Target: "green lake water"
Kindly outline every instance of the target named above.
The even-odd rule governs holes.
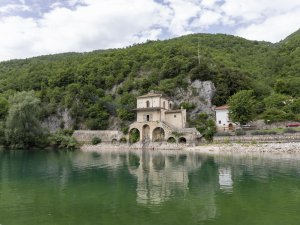
[[[158,152],[152,151],[118,152],[114,151],[99,153],[67,152],[41,152],[17,151],[5,152],[1,151],[0,156],[0,225],[83,225],[88,224],[119,225],[188,225],[192,224],[223,225],[300,225],[300,158],[293,156],[223,156],[212,156],[176,151],[166,151]]]

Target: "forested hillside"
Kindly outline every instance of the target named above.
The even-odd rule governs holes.
[[[122,49],[102,50],[86,53],[69,53],[44,56],[21,60],[13,60],[0,63],[0,103],[5,101],[16,92],[33,90],[40,99],[42,111],[41,117],[46,118],[66,109],[74,120],[72,128],[107,129],[109,125],[109,118],[118,118],[121,127],[126,130],[126,123],[133,120],[135,115],[131,110],[135,107],[135,97],[151,90],[161,91],[174,98],[176,88],[180,87],[186,89],[191,81],[198,80],[204,81],[211,80],[215,84],[216,90],[213,101],[216,106],[226,103],[229,97],[240,90],[253,90],[255,97],[259,102],[258,117],[267,118],[271,115],[272,121],[289,120],[300,120],[300,30],[278,43],[274,44],[266,42],[252,41],[233,36],[220,34],[195,34],[164,41],[150,41],[144,44],[135,45]],[[189,107],[189,103],[183,105]],[[198,58],[198,48],[200,53]]]

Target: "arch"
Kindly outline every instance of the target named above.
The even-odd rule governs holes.
[[[176,139],[173,137],[169,137],[167,140],[168,143],[176,143]]]
[[[160,127],[157,127],[153,130],[152,135],[152,140],[155,141],[163,141],[165,137],[165,133],[164,129]]]
[[[231,123],[229,123],[228,128],[229,130],[233,130],[233,124]]]
[[[118,143],[117,139],[113,138],[115,139],[112,139],[111,143],[113,144],[117,144]]]
[[[184,137],[180,137],[178,140],[179,143],[184,144],[187,142],[186,138]]]
[[[140,131],[136,128],[132,128],[129,133],[129,142],[131,143],[135,143],[139,141],[140,139]]]
[[[142,140],[150,139],[150,126],[146,124],[145,124],[142,129]]]
[[[127,143],[127,141],[126,137],[122,137],[119,142],[123,144]]]
[[[147,100],[146,103],[146,108],[149,108],[150,106],[150,101]]]

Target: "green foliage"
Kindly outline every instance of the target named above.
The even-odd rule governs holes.
[[[249,122],[255,118],[256,114],[257,107],[257,103],[253,95],[253,91],[249,90],[242,90],[231,96],[228,102],[230,108],[229,109],[229,116],[232,121],[235,122],[242,124],[245,124]]]
[[[262,115],[263,120],[264,119],[266,123],[270,123],[283,121],[288,120],[292,120],[294,119],[294,115],[292,113],[288,113],[280,109],[274,108],[269,108],[271,109],[267,109]]]
[[[296,129],[292,128],[285,128],[283,131],[283,133],[297,133],[298,131]]]
[[[196,127],[196,128],[206,140],[210,142],[213,141],[213,137],[216,132],[216,128],[215,121],[206,114],[205,113],[201,113],[197,115],[197,116],[193,121],[192,119],[191,124]]]
[[[120,143],[124,144],[128,142],[127,141],[126,137],[122,137],[120,140]]]
[[[8,101],[4,98],[0,96],[0,120],[4,120],[6,117],[8,113],[9,105]]]
[[[243,130],[236,130],[235,133],[236,136],[241,136],[246,135],[246,132]]]
[[[262,130],[257,130],[259,131],[254,131],[250,134],[255,135],[275,135],[278,133],[276,131]]]
[[[188,110],[186,111],[191,111],[192,110],[196,107],[195,104],[188,102],[183,102],[178,106],[183,107],[181,108]]]
[[[289,98],[290,97],[280,94],[274,93],[267,97],[263,100],[266,107],[267,108],[281,108],[288,104]]]
[[[275,44],[264,42],[251,41],[229,35],[193,34],[165,41],[153,41],[122,49],[94,51],[89,53],[69,53],[44,56],[21,60],[13,60],[0,63],[0,92],[2,97],[7,99],[17,92],[34,90],[41,101],[41,118],[43,119],[67,108],[70,112],[76,128],[85,125],[91,129],[107,129],[109,117],[115,117],[126,122],[134,120],[135,113],[131,111],[135,106],[134,98],[139,94],[143,94],[152,89],[161,91],[173,98],[177,87],[185,90],[191,80],[210,80],[214,82],[216,89],[212,104],[219,105],[225,104],[230,97],[241,90],[254,90],[255,97],[259,100],[265,99],[273,92],[293,97],[295,99],[300,97],[300,63],[299,34],[295,33],[285,40]],[[5,113],[4,100],[0,97],[0,119]],[[298,114],[296,107],[282,110]],[[262,103],[259,108],[259,114],[265,110]],[[200,49],[200,64],[198,60],[198,49]]]
[[[140,134],[138,130],[137,129],[133,129],[130,131],[129,138],[129,143],[135,143],[139,141],[140,139]]]
[[[78,143],[75,139],[76,138],[72,137],[68,131],[60,130],[58,130],[58,131],[50,136],[50,144],[51,144],[53,148],[58,149],[64,150],[68,150],[72,151],[77,149],[79,148],[79,144]]]
[[[96,145],[102,142],[102,140],[98,137],[93,137],[91,143],[93,144],[91,145]]]
[[[5,132],[7,143],[12,146],[16,148],[28,148],[37,145],[38,141],[43,135],[43,130],[39,118],[39,107],[40,101],[35,95],[33,91],[28,92],[21,92],[17,93],[9,99],[10,107],[7,118],[5,128]]]
[[[221,137],[226,136],[224,137],[228,136],[232,136],[231,133],[227,132],[223,132],[219,131],[220,132],[215,133],[215,136],[220,136]]]

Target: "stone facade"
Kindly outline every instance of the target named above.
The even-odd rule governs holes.
[[[174,104],[169,98],[165,97],[161,94],[151,92],[145,95],[137,97],[137,107],[135,110],[137,113],[137,121],[130,125],[130,129],[129,136],[133,130],[138,131],[140,137],[139,141],[145,142],[148,141],[165,141],[181,143],[196,143],[197,139],[201,137],[199,132],[194,128],[186,128],[186,109],[172,110]]]

